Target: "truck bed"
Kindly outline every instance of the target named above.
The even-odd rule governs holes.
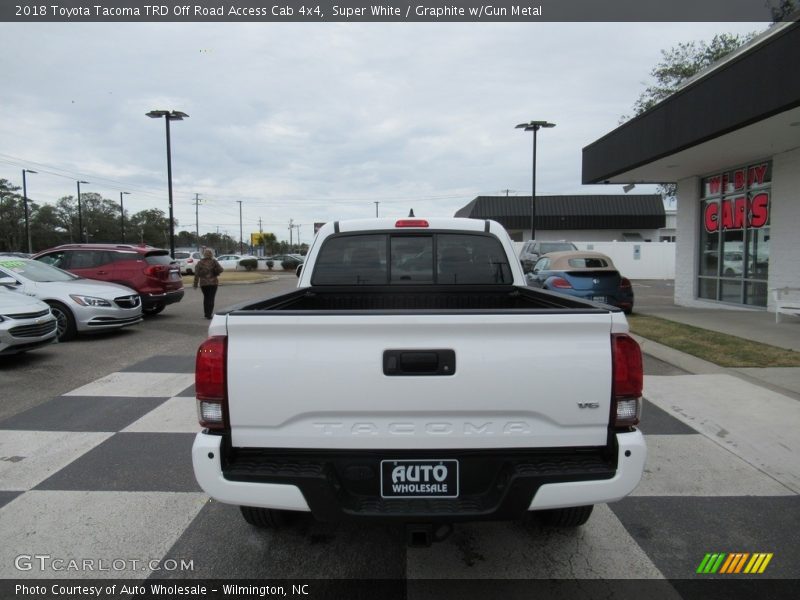
[[[593,303],[542,290],[512,286],[371,286],[360,289],[350,286],[337,287],[331,286],[305,288],[272,298],[237,305],[226,310],[228,314],[253,314],[278,311],[293,314],[313,312],[322,314],[334,312],[350,311],[356,313],[367,311],[371,314],[378,314],[383,311],[470,312],[503,312],[542,313],[555,314],[567,312],[601,313],[618,310],[611,307],[601,307]]]

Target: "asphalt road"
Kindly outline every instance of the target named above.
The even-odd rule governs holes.
[[[208,322],[203,316],[201,292],[188,286],[181,302],[168,306],[161,314],[145,318],[143,323],[113,332],[82,336],[71,342],[50,345],[27,353],[0,358],[0,375],[2,379],[3,399],[0,403],[0,419],[14,415],[108,374],[122,369],[154,355],[185,355],[193,352],[206,337]],[[215,304],[218,309],[244,301],[288,292],[296,286],[297,280],[293,273],[276,273],[277,280],[258,284],[225,285],[219,288]]]

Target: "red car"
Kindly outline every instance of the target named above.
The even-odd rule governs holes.
[[[145,314],[158,314],[169,304],[178,302],[183,298],[184,290],[179,265],[169,256],[169,251],[145,245],[113,244],[68,244],[49,249],[36,254],[31,258],[70,272],[81,277],[121,284],[138,292],[142,301],[142,309]]]

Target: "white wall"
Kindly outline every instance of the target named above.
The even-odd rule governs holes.
[[[800,233],[800,159],[800,148],[773,157],[772,186],[772,194],[770,208],[770,256],[768,288],[787,287],[800,287]],[[770,293],[768,304],[769,310],[774,310],[774,299]]]
[[[675,279],[675,262],[676,242],[622,242],[572,241],[579,249],[596,251],[608,255],[612,260],[622,275],[630,279]],[[515,242],[515,248],[518,255],[523,243]],[[636,251],[637,247],[639,259],[636,258]]]

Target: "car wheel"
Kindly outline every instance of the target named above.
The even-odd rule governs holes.
[[[256,507],[240,506],[240,510],[245,521],[251,525],[262,528],[269,529],[279,529],[290,525],[295,519],[297,515],[295,512],[278,510]]]
[[[163,311],[166,304],[161,303],[153,305],[147,307],[143,307],[142,312],[146,315],[155,315]]]
[[[727,277],[733,277],[735,274],[733,270],[729,268],[727,270],[726,268],[723,274],[723,275]]]
[[[585,524],[591,516],[593,509],[593,505],[588,506],[570,507],[564,508],[536,511],[533,514],[540,522],[549,527],[558,527],[571,528],[581,526]]]
[[[57,322],[57,338],[59,342],[64,342],[73,339],[77,334],[77,330],[75,320],[73,314],[66,306],[59,302],[52,301],[48,303]]]

